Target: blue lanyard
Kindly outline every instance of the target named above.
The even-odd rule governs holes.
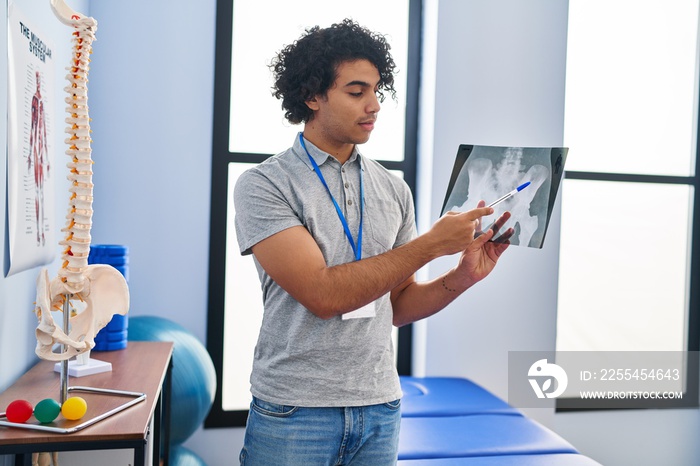
[[[335,207],[336,211],[344,229],[346,235],[355,255],[355,260],[360,260],[362,255],[362,231],[363,219],[364,201],[363,178],[362,169],[360,169],[360,223],[358,233],[357,245],[355,244],[346,219],[340,207],[331,192],[317,164],[309,152],[305,145],[303,137],[303,133],[299,132],[299,138],[300,142],[307,154],[315,172],[326,189]]]

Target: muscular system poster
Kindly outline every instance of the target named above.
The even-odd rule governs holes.
[[[54,78],[52,48],[46,41],[46,36],[34,28],[30,20],[10,0],[8,7],[8,212],[10,265],[7,275],[12,274],[51,262],[54,256],[54,204],[53,199],[55,174],[53,133],[54,127]]]

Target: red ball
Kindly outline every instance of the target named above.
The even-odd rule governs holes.
[[[15,400],[8,405],[6,411],[6,416],[8,421],[16,423],[24,423],[32,416],[33,412],[33,407],[28,401],[24,400]]]

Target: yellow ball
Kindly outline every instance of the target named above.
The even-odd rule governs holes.
[[[71,397],[66,400],[63,404],[61,408],[61,413],[66,419],[71,420],[77,420],[83,417],[87,410],[87,403],[83,398],[79,397]]]

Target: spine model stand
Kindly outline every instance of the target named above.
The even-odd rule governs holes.
[[[6,413],[0,413],[0,425],[63,434],[76,432],[145,400],[145,393],[94,387],[68,387],[68,359],[74,356],[86,356],[95,345],[95,335],[117,314],[125,315],[129,309],[129,289],[121,272],[109,265],[87,263],[90,252],[90,230],[92,226],[92,156],[87,98],[87,78],[97,22],[71,10],[63,0],[50,0],[53,11],[63,23],[73,28],[73,54],[68,71],[67,98],[66,138],[70,187],[69,205],[64,238],[60,243],[63,248],[63,262],[56,278],[49,280],[49,273],[44,268],[37,278],[36,301],[35,312],[39,321],[36,330],[36,353],[40,358],[51,361],[60,361],[61,379],[60,404],[51,399],[42,400],[34,408],[28,400],[16,400],[9,405]],[[87,402],[79,397],[67,398],[70,391],[86,392],[95,395],[126,397],[131,399],[102,414],[91,412],[89,419],[77,425],[64,424],[62,420],[52,424],[60,412],[66,420],[74,421],[82,418],[88,411]],[[63,326],[56,326],[51,314],[54,310],[63,312]],[[34,464],[51,458],[46,454],[33,454]],[[39,423],[28,423],[32,413]],[[54,353],[53,348],[58,345],[62,351]],[[56,466],[56,454],[51,457]]]
[[[9,405],[6,413],[0,413],[0,425],[63,434],[74,433],[145,400],[146,393],[90,387],[68,387],[68,359],[74,356],[86,356],[95,345],[94,338],[98,331],[108,324],[115,314],[127,314],[129,306],[129,291],[123,275],[111,265],[95,264],[88,265],[91,238],[93,190],[90,127],[87,100],[87,78],[93,42],[95,38],[96,21],[73,11],[61,0],[50,0],[53,11],[63,23],[73,28],[73,51],[67,77],[69,84],[66,88],[67,118],[66,138],[70,187],[69,206],[64,239],[59,243],[64,247],[62,255],[63,261],[57,277],[50,281],[46,268],[42,270],[37,279],[37,294],[35,312],[39,321],[36,331],[37,344],[36,353],[41,359],[60,362],[61,381],[60,404],[51,399],[42,400],[34,408],[28,400],[17,400]],[[66,420],[73,421],[80,419],[87,413],[87,402],[79,397],[68,398],[68,393],[73,391],[84,392],[94,395],[126,397],[131,399],[108,411],[96,415],[94,409],[89,419],[77,425],[72,425],[56,420],[60,410]],[[63,312],[63,327],[55,325],[52,315],[54,310]],[[33,454],[34,465],[51,458],[46,454]],[[32,413],[39,423],[28,423]],[[54,353],[53,348],[58,345],[62,351]],[[56,466],[56,454],[52,459]]]
[[[98,331],[108,324],[114,314],[127,314],[129,306],[129,295],[127,283],[121,273],[109,265],[96,264],[88,265],[91,237],[93,192],[91,136],[87,87],[90,59],[97,23],[93,18],[83,16],[69,8],[63,0],[51,0],[52,9],[61,22],[73,28],[71,64],[68,68],[66,93],[67,113],[66,138],[70,187],[70,194],[66,225],[62,230],[66,235],[61,241],[63,262],[55,279],[49,280],[47,269],[42,270],[37,280],[37,298],[35,311],[40,322],[36,330],[37,342],[36,354],[44,360],[65,361],[74,356],[87,352],[95,346],[94,338]],[[51,314],[51,310],[63,310],[63,329],[55,325]],[[62,346],[62,352],[56,354],[52,349],[59,342]],[[83,310],[76,311],[75,305]]]

